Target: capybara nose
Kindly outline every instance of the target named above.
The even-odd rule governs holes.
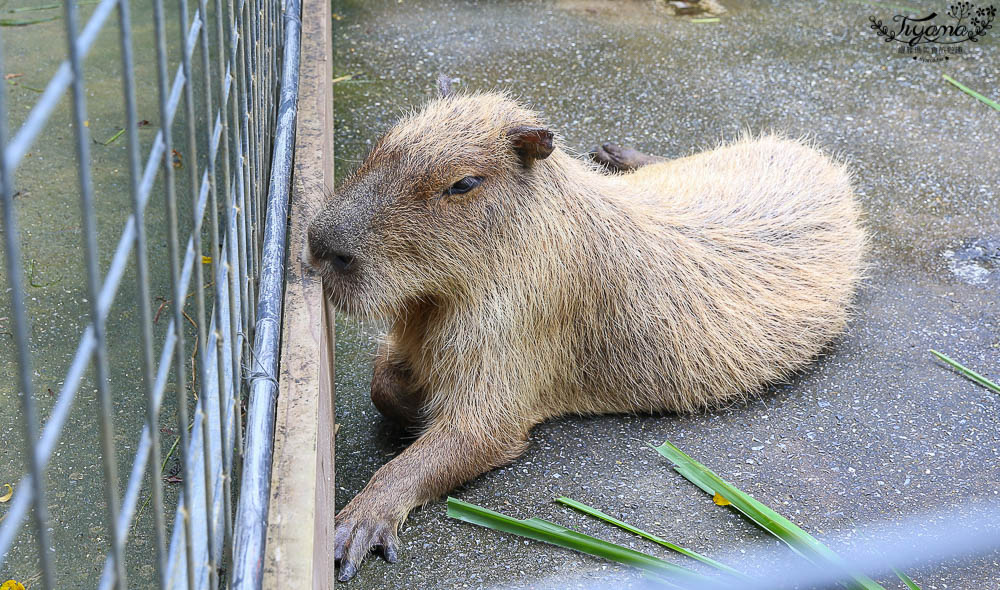
[[[337,271],[342,272],[346,272],[352,268],[356,262],[356,257],[340,248],[329,238],[329,234],[315,227],[309,229],[308,236],[307,235],[309,249],[313,258],[330,262]]]
[[[329,260],[338,271],[343,272],[348,272],[354,264],[357,258],[343,252],[331,251],[325,258]]]
[[[322,259],[326,257],[326,254],[329,249],[315,223],[310,225],[307,232],[307,240],[309,252],[313,258]]]

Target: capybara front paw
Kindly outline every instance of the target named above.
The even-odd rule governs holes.
[[[383,518],[366,515],[354,514],[346,509],[335,517],[334,559],[339,568],[338,581],[347,582],[355,576],[362,561],[372,550],[376,550],[388,563],[396,563],[398,556],[399,541],[396,535],[397,523],[388,518]]]

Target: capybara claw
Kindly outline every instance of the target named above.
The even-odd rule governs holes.
[[[395,533],[396,525],[388,519],[368,517],[356,517],[342,512],[335,520],[334,559],[339,568],[337,580],[341,582],[347,582],[357,574],[359,566],[368,554],[375,550],[389,563],[395,563],[398,559],[398,540]]]
[[[397,548],[394,542],[390,541],[381,546],[381,554],[384,559],[389,563],[393,564],[398,561],[398,555]]]
[[[357,573],[357,568],[353,563],[347,562],[342,562],[340,565],[340,569],[337,578],[338,582],[346,582],[351,580]]]

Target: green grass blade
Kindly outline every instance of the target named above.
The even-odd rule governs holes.
[[[702,562],[715,568],[744,580],[751,580],[748,576],[731,567],[687,549],[669,542],[662,538],[617,519],[599,510],[567,497],[560,497],[555,500],[560,503],[571,507],[591,516],[598,518],[663,546],[674,551]]]
[[[946,74],[943,74],[943,78],[950,83],[962,91],[989,106],[999,111],[1000,111],[1000,104],[973,90],[967,87]]]
[[[906,586],[908,590],[921,590],[919,586],[910,578],[904,573],[894,568],[893,567],[893,571]]]
[[[28,12],[33,11],[37,11],[60,8],[63,5],[59,3],[48,4],[35,6],[23,7],[15,8],[8,11],[11,13]]]
[[[61,3],[51,3],[42,5],[14,8],[8,11],[11,13],[17,13],[55,9],[60,8],[64,5]],[[78,6],[91,5],[97,4],[99,0],[82,0],[77,3]]]
[[[114,142],[118,139],[124,134],[125,130],[126,129],[122,128],[120,130],[108,139],[104,141],[99,141],[95,139],[92,140],[99,145],[108,146]]]
[[[675,464],[675,470],[700,488],[713,496],[717,494],[726,500],[735,508],[790,547],[794,551],[819,567],[836,569],[844,572],[845,577],[853,578],[848,587],[866,590],[885,590],[882,586],[860,573],[851,571],[838,555],[792,522],[722,479],[706,467],[694,460],[668,441],[658,447],[654,447],[657,451]]]
[[[0,26],[7,27],[20,27],[54,21],[62,17],[59,16],[50,16],[52,17],[47,17],[31,19],[0,19]]]
[[[673,564],[653,556],[571,530],[551,522],[536,518],[520,520],[450,497],[447,501],[447,513],[450,517],[488,528],[548,543],[631,566],[659,575],[702,583],[709,581],[707,577],[687,568]]]
[[[1000,394],[1000,386],[983,376],[969,369],[946,355],[935,350],[931,349],[930,352],[936,356],[940,360],[948,364],[962,375],[996,393]]]

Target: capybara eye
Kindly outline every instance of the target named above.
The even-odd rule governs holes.
[[[454,195],[466,193],[480,185],[483,181],[483,177],[469,176],[457,182],[443,192],[446,195]]]

